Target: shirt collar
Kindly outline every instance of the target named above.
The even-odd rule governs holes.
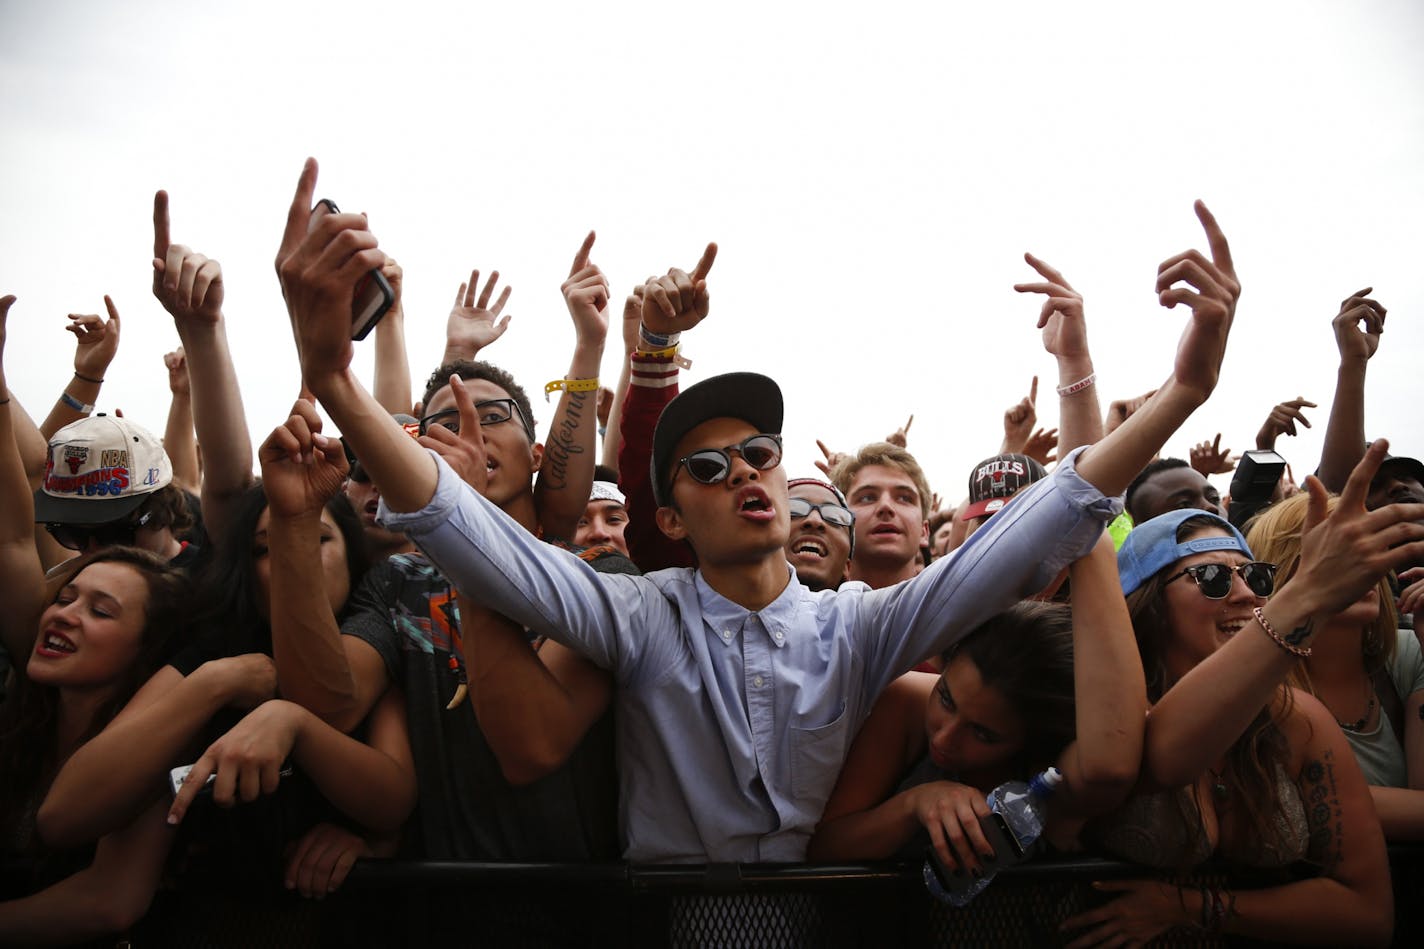
[[[714,630],[725,645],[729,645],[751,615],[757,616],[768,633],[772,644],[779,648],[787,644],[794,619],[806,589],[797,579],[791,565],[786,563],[790,580],[780,595],[760,611],[751,611],[731,601],[710,587],[700,570],[695,574],[695,588],[704,621]]]

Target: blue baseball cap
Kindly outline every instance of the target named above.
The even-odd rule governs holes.
[[[1118,552],[1118,567],[1123,594],[1128,596],[1164,568],[1189,555],[1218,550],[1233,550],[1255,559],[1245,538],[1230,522],[1195,507],[1171,511],[1136,525],[1127,535]],[[1228,532],[1230,536],[1197,537],[1184,542],[1177,542],[1178,530],[1184,522],[1203,517]]]

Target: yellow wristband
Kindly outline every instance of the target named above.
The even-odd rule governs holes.
[[[599,379],[595,377],[590,379],[561,379],[548,382],[545,386],[546,402],[550,400],[550,395],[556,391],[580,392],[595,391],[599,388]]]
[[[679,355],[680,349],[678,343],[666,348],[652,351],[636,350],[632,354],[635,359],[668,359],[676,365],[683,369],[691,369],[692,361]]]

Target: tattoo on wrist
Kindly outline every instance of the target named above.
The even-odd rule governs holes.
[[[552,433],[546,448],[547,481],[544,490],[561,490],[567,487],[569,478],[568,469],[572,455],[583,453],[584,447],[576,442],[576,437],[585,411],[588,391],[571,391],[567,393],[569,399],[565,417],[556,431]]]
[[[1314,619],[1307,619],[1303,624],[1285,635],[1286,642],[1294,646],[1298,646],[1303,642],[1309,639],[1313,634]]]

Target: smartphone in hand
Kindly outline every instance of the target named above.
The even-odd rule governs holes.
[[[394,304],[394,295],[391,287],[379,269],[372,269],[358,283],[353,294],[351,339],[358,341],[364,339]],[[309,230],[326,214],[337,213],[339,209],[333,201],[323,198],[313,207],[309,225]]]

